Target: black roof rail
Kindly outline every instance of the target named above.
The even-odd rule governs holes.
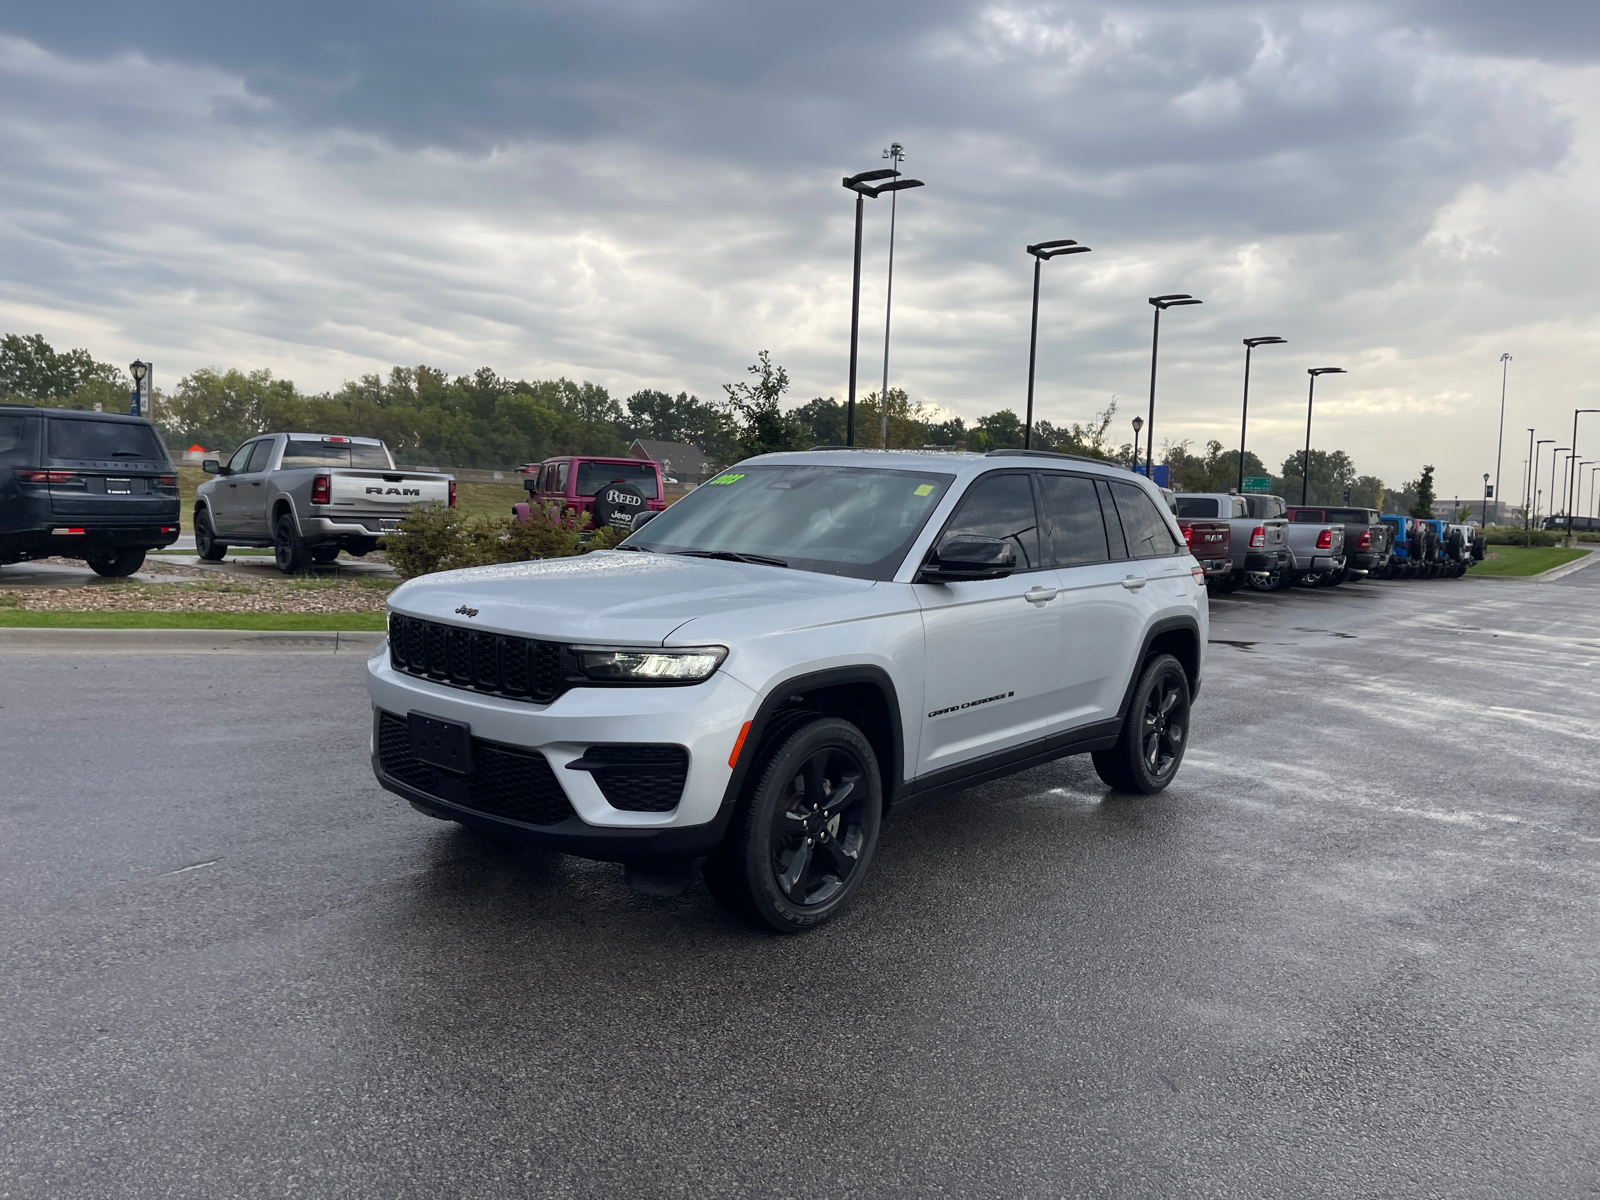
[[[863,447],[843,446],[835,444],[830,444],[826,445],[816,445],[809,447],[807,452],[838,450],[851,450],[866,449]]]
[[[1028,450],[1016,448],[990,450],[985,457],[1042,457],[1082,462],[1105,466],[1120,466],[1111,460],[1057,452]]]

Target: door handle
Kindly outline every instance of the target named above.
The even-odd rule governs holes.
[[[1133,575],[1127,575],[1121,582],[1122,586],[1131,591],[1135,591],[1144,587],[1147,581],[1145,578]]]
[[[1023,594],[1023,598],[1036,605],[1041,605],[1055,598],[1058,593],[1057,589],[1045,588],[1036,585]]]
[[[253,481],[252,486],[258,487],[262,486],[261,481]]]

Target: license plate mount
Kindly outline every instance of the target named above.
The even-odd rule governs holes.
[[[381,533],[398,532],[400,523],[399,519],[381,519],[379,523]]]
[[[105,482],[105,489],[107,494],[128,495],[132,494],[132,480],[127,478],[107,478]]]
[[[408,725],[413,753],[423,763],[453,774],[462,775],[471,773],[471,728],[466,724],[446,721],[417,712],[409,712]]]

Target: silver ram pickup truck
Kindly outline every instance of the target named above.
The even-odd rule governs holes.
[[[455,507],[456,483],[450,475],[398,470],[384,442],[374,439],[298,433],[262,435],[242,445],[225,464],[215,459],[204,460],[204,470],[215,477],[197,487],[193,517],[197,552],[200,558],[219,562],[231,546],[272,547],[277,566],[286,573],[299,573],[311,563],[329,563],[343,550],[358,557],[374,549],[380,536],[397,528],[400,519],[414,506],[435,503]]]
[[[1347,577],[1343,524],[1290,521],[1284,533],[1289,562],[1281,572],[1251,577],[1250,584],[1257,589],[1268,591],[1285,589],[1297,583],[1306,586],[1336,586]],[[1252,516],[1264,520],[1287,519],[1288,506],[1284,499],[1274,495],[1250,494],[1243,497]]]
[[[1265,587],[1268,580],[1280,579],[1290,566],[1286,531],[1287,523],[1280,514],[1275,517],[1262,517],[1252,514],[1245,496],[1235,493],[1176,493],[1174,497],[1176,514],[1180,518],[1223,520],[1229,522],[1231,533],[1231,572],[1217,579],[1211,586],[1222,593],[1234,591],[1247,581],[1257,587]]]

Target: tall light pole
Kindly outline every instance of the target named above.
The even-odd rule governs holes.
[[[895,222],[898,191],[925,185],[919,180],[898,179],[883,186],[881,190],[891,192],[891,225],[889,245],[883,371],[883,379],[880,394],[880,448],[887,448],[888,375],[890,342],[890,323],[892,312],[892,295],[894,252]],[[896,141],[887,149],[883,151],[883,157],[891,160],[895,175],[899,174],[898,167],[905,157],[903,145]]]
[[[1600,412],[1600,409],[1576,409],[1574,415],[1572,440],[1573,440],[1572,466],[1568,473],[1571,477],[1569,482],[1566,499],[1567,519],[1567,541],[1571,543],[1573,536],[1573,510],[1572,489],[1576,482],[1578,463],[1576,445],[1577,441],[1578,419],[1581,414]]]
[[[1539,439],[1533,446],[1533,472],[1529,490],[1530,510],[1531,516],[1528,524],[1530,529],[1537,529],[1537,510],[1539,495],[1537,487],[1537,459],[1538,447],[1547,444],[1553,444],[1556,439]]]
[[[1238,464],[1238,490],[1242,493],[1244,485],[1246,433],[1248,406],[1248,394],[1250,378],[1251,356],[1255,346],[1274,344],[1286,344],[1286,339],[1274,336],[1264,336],[1243,339],[1246,351],[1241,422],[1241,434]]]
[[[1483,498],[1483,510],[1481,524],[1484,529],[1488,528],[1487,515],[1487,506],[1489,498],[1489,485],[1490,475],[1486,472],[1483,476],[1484,489]]]
[[[1141,433],[1145,423],[1142,417],[1136,415],[1131,419],[1131,424],[1135,434],[1134,450],[1133,457],[1133,469],[1137,469],[1139,454],[1139,445]]]
[[[893,178],[898,174],[897,170],[885,168],[860,173],[843,179],[841,185],[855,193],[855,213],[853,275],[847,411],[847,446],[854,446],[854,424],[858,355],[859,317],[864,199],[877,197],[884,188],[871,186],[877,180]]]
[[[1497,452],[1493,495],[1497,502],[1501,501],[1500,481],[1503,440],[1507,374],[1509,362],[1513,359],[1508,352],[1502,354],[1500,358],[1502,365],[1502,393],[1500,409],[1499,431],[1497,437]]]
[[[1558,455],[1569,451],[1571,447],[1552,447],[1552,464],[1550,470],[1550,479],[1552,498],[1551,508],[1549,514],[1552,518],[1555,514],[1555,506],[1557,493],[1555,487],[1555,460]]]
[[[1345,369],[1333,367],[1308,369],[1309,382],[1308,389],[1308,405],[1306,439],[1302,471],[1302,492],[1301,505],[1305,506],[1308,502],[1309,466],[1309,456],[1311,437],[1312,413],[1315,382],[1320,375],[1335,373],[1347,373]]]
[[[1153,480],[1153,444],[1157,362],[1160,318],[1162,312],[1169,307],[1173,307],[1202,304],[1203,302],[1187,294],[1168,294],[1147,299],[1155,310],[1154,315],[1148,418],[1147,422],[1145,476]]]
[[[1027,386],[1024,449],[1031,449],[1031,429],[1033,408],[1036,352],[1041,270],[1042,261],[1060,255],[1090,252],[1091,248],[1081,245],[1072,239],[1061,239],[1027,246],[1026,251],[1035,258]]]
[[[1532,486],[1531,479],[1533,467],[1534,449],[1534,436],[1535,430],[1529,427],[1530,445],[1528,460],[1525,464],[1524,511],[1524,521],[1525,529],[1529,527],[1529,518],[1530,514],[1529,501]]]

